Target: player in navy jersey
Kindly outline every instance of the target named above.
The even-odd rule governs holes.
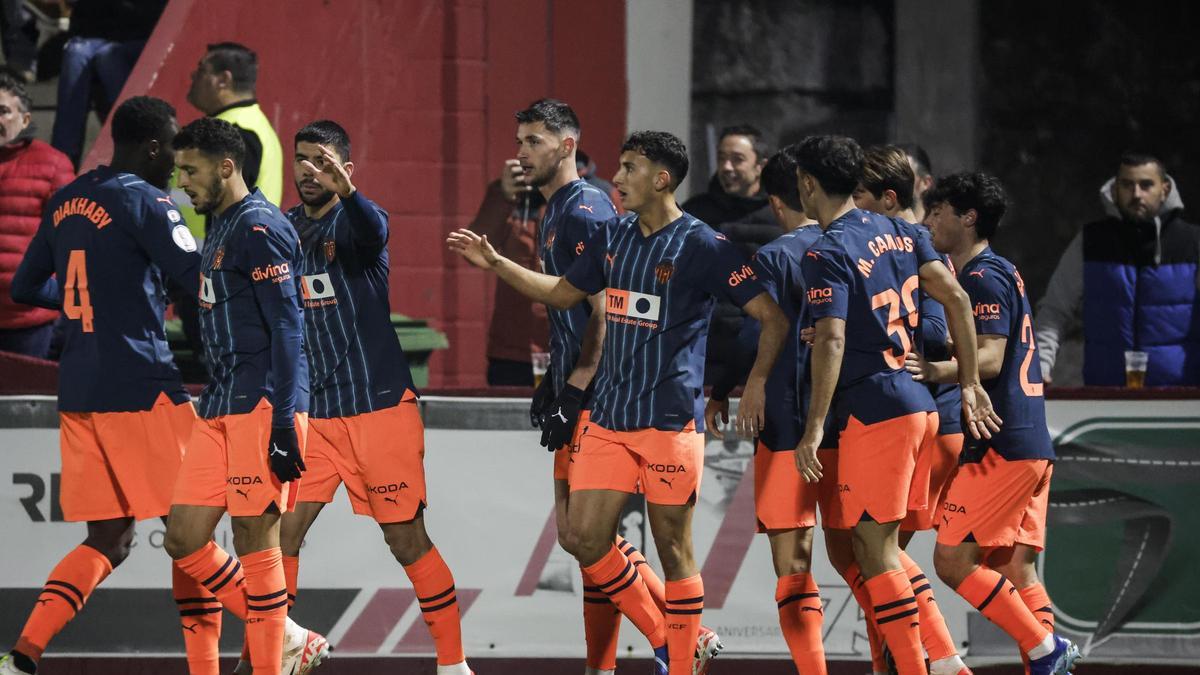
[[[618,216],[609,196],[579,178],[575,156],[581,131],[577,115],[566,103],[544,98],[517,113],[517,158],[524,173],[524,183],[540,191],[546,203],[537,242],[542,272],[561,277],[580,256],[595,233]],[[543,429],[542,444],[554,452],[553,478],[556,522],[560,545],[571,553],[567,512],[573,448],[589,421],[593,378],[599,363],[605,327],[604,292],[593,294],[587,302],[565,309],[546,307],[550,325],[550,369],[534,396],[530,419]],[[587,675],[601,675],[615,671],[621,614],[593,580],[582,572]],[[660,610],[665,600],[663,584],[636,548],[618,535],[614,543],[637,569]],[[706,663],[721,647],[712,631],[702,631],[696,655]]]
[[[928,464],[929,487],[926,508],[910,511],[901,522],[899,540],[901,562],[912,584],[919,608],[921,640],[929,659],[931,675],[964,675],[970,673],[960,657],[923,571],[913,559],[904,552],[916,531],[933,530],[935,519],[947,492],[963,446],[963,437],[960,418],[961,398],[956,383],[926,385],[937,406],[938,426],[936,437],[922,444],[921,449],[925,456],[918,459],[918,464]],[[858,208],[915,224],[916,217],[913,211],[915,175],[905,151],[895,146],[872,146],[865,151],[862,176],[852,195]],[[923,291],[918,290],[919,322],[913,338],[913,348],[916,353],[937,355],[934,359],[946,358],[948,335],[944,308]],[[872,621],[871,605],[868,600],[863,607],[868,623],[868,633],[875,670],[883,672],[886,665],[877,629]],[[830,549],[841,549],[832,559],[853,557],[853,551],[848,530],[828,529],[826,542]]]
[[[169,278],[195,292],[198,286],[199,253],[172,200],[163,192],[174,165],[171,143],[178,129],[173,108],[163,100],[135,96],[114,111],[112,126],[114,153],[110,166],[101,166],[81,176],[55,194],[15,276],[12,289],[14,300],[63,311],[65,339],[59,373],[59,408],[62,459],[61,504],[66,521],[87,521],[88,537],[53,570],[11,654],[0,658],[0,673],[33,672],[48,642],[80,611],[93,590],[129,555],[136,520],[166,516],[172,489],[195,414],[168,348],[163,324],[166,302],[164,283]],[[192,594],[193,583],[176,575],[175,592]]]
[[[302,127],[295,135],[293,169],[295,183],[302,202],[286,214],[299,238],[302,258],[297,269],[304,308],[304,333],[311,388],[304,475],[294,509],[282,515],[281,550],[289,603],[296,599],[300,549],[308,530],[344,483],[353,512],[375,519],[391,552],[409,577],[436,645],[438,675],[469,675],[461,639],[460,613],[451,572],[426,532],[423,515],[427,502],[424,468],[424,430],[417,404],[418,393],[392,323],[389,297],[388,214],[356,188],[350,137],[338,123],[324,119]]]
[[[308,404],[308,371],[302,348],[303,319],[298,268],[301,264],[300,245],[294,229],[279,210],[246,185],[241,173],[246,148],[235,126],[214,118],[201,118],[184,127],[174,141],[179,184],[199,212],[213,215],[202,255],[199,286],[200,326],[212,378],[200,396],[199,413],[176,484],[164,546],[182,570],[199,582],[228,609],[245,618],[254,674],[277,674],[285,654],[294,661],[287,672],[305,672],[324,658],[329,648],[323,637],[289,623],[279,536],[279,517],[294,504],[296,480],[301,476]],[[216,524],[228,511],[240,560],[235,561],[210,540]]]
[[[826,672],[822,630],[823,606],[818,587],[810,572],[813,529],[816,523],[817,485],[805,483],[796,470],[792,452],[802,435],[803,382],[808,346],[799,340],[806,300],[801,265],[806,250],[823,234],[816,221],[804,214],[797,189],[794,145],[772,155],[763,168],[760,180],[774,215],[787,233],[758,249],[752,262],[757,278],[781,307],[791,327],[783,349],[766,382],[765,424],[755,440],[754,469],[755,508],[758,531],[768,534],[777,581],[775,598],[781,629],[798,673],[818,675]],[[705,413],[706,423],[716,437],[723,437],[718,424],[728,420],[728,395],[752,358],[760,328],[756,320],[745,318],[738,337],[739,355],[731,360],[736,365],[715,383]]]
[[[988,439],[968,439],[940,516],[935,562],[938,575],[977,609],[1015,639],[1033,674],[1066,673],[1079,655],[1074,644],[1053,634],[1053,616],[1050,600],[1038,578],[1035,566],[1038,553],[1044,548],[1048,494],[1055,455],[1046,424],[1043,385],[1029,301],[1022,278],[1011,262],[995,254],[988,244],[1008,206],[1004,190],[997,178],[981,173],[965,173],[943,177],[926,196],[926,207],[936,249],[950,256],[974,308],[976,332],[979,368],[985,387],[1005,425]],[[932,382],[954,381],[962,364],[963,347],[955,349],[960,360],[930,362],[912,354],[907,361],[915,377]]]
[[[902,675],[925,672],[913,587],[899,560],[898,526],[911,507],[922,508],[927,497],[928,466],[922,471],[918,459],[922,443],[936,432],[936,413],[931,395],[904,370],[904,357],[910,349],[917,320],[916,292],[918,285],[947,307],[951,333],[959,344],[975,342],[967,297],[929,244],[928,234],[916,225],[856,209],[851,195],[862,174],[863,152],[851,138],[816,135],[803,140],[797,148],[798,186],[805,212],[817,220],[825,233],[805,254],[802,268],[815,335],[810,355],[812,388],[803,436],[795,451],[796,466],[807,481],[820,481],[823,467],[816,454],[824,433],[823,423],[837,394],[833,411],[839,438],[835,471],[839,510],[824,521],[831,527],[853,529],[855,555],[879,627]],[[973,352],[961,355],[964,412],[974,434],[986,435],[999,423],[978,380]]]
[[[625,141],[614,183],[630,216],[597,232],[563,278],[531,272],[498,255],[486,240],[465,229],[452,234],[448,244],[473,264],[493,271],[528,297],[561,309],[576,305],[597,292],[605,291],[607,328],[590,421],[582,433],[571,474],[568,513],[570,545],[585,571],[650,640],[659,672],[690,675],[703,605],[703,587],[692,552],[690,525],[703,467],[703,357],[710,312],[717,295],[730,298],[763,324],[756,361],[747,382],[738,424],[743,433],[755,435],[762,426],[766,378],[786,338],[788,322],[733,244],[678,207],[673,193],[688,171],[687,150],[677,138],[664,132],[637,132]],[[623,503],[640,486],[648,500],[650,521],[666,576],[665,622],[652,616],[656,610],[636,569],[611,541]]]

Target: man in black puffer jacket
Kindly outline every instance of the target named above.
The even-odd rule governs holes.
[[[783,231],[772,212],[761,183],[762,170],[771,154],[760,130],[750,125],[738,125],[723,128],[718,145],[717,171],[710,181],[708,190],[687,200],[682,209],[705,222],[739,246],[748,258],[760,247],[781,235]],[[714,308],[706,355],[705,383],[710,385],[724,368],[742,322],[743,312],[730,302],[720,299]]]

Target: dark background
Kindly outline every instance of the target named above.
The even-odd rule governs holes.
[[[969,41],[975,44],[975,168],[998,174],[1010,191],[1012,206],[994,243],[999,252],[1018,264],[1035,301],[1040,297],[1063,250],[1082,224],[1102,216],[1098,188],[1115,173],[1119,154],[1131,148],[1159,155],[1166,163],[1190,212],[1189,195],[1200,195],[1200,124],[1200,50],[1193,38],[1200,21],[1199,3],[1168,1],[1150,3],[991,1],[976,3],[978,20],[974,26],[926,20],[919,35],[896,35],[897,13],[916,3],[885,0],[803,0],[794,2],[695,0],[692,126],[693,193],[703,190],[711,174],[708,130],[744,120],[762,127],[774,142],[789,143],[808,133],[840,132],[868,143],[922,139],[896,138],[895,91],[907,84],[895,71],[898,40]]]

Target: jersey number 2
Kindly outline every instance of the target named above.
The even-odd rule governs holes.
[[[1031,367],[1040,367],[1040,364],[1035,364],[1034,333],[1030,316],[1026,313],[1023,317],[1021,329],[1021,343],[1027,346],[1026,354],[1021,365],[1019,376],[1022,390],[1027,396],[1034,397],[1043,396],[1044,384],[1030,381],[1029,374]]]
[[[93,320],[93,310],[90,299],[86,266],[86,254],[84,250],[75,249],[70,251],[67,268],[64,292],[63,310],[68,319],[81,320],[82,332],[89,333],[94,331]]]
[[[907,321],[910,328],[916,329],[919,316],[914,296],[919,284],[919,276],[913,275],[906,280],[898,293],[896,289],[887,289],[872,296],[872,310],[887,307],[888,315],[887,331],[889,335],[895,335],[901,343],[902,352],[898,357],[893,349],[883,350],[882,354],[886,363],[893,369],[903,368],[905,359],[911,348],[911,340],[900,315],[901,304],[907,311]]]

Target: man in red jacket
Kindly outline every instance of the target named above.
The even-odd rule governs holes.
[[[38,227],[45,204],[54,192],[74,179],[72,163],[64,154],[45,143],[33,138],[31,123],[31,102],[24,85],[10,74],[0,72],[0,351],[11,351],[41,358],[47,357],[57,311],[15,304],[10,296],[13,276]]]

